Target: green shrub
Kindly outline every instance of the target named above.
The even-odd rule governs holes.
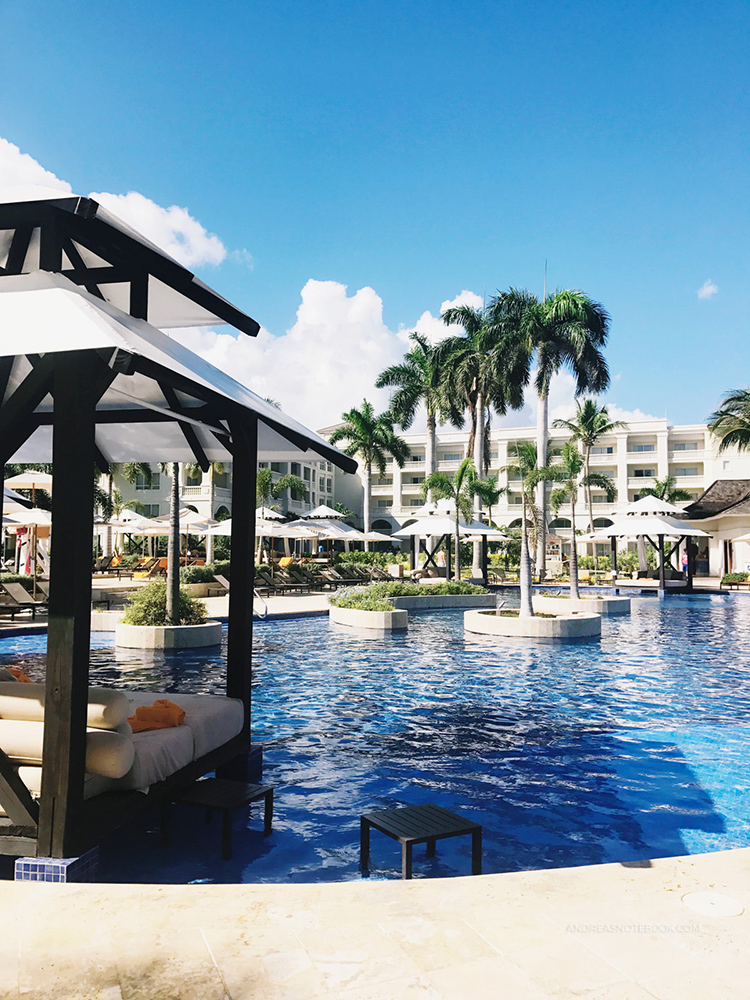
[[[213,565],[214,569],[214,573],[224,576],[228,581],[230,578],[230,561],[222,561],[216,560]]]
[[[745,572],[734,572],[723,575],[721,582],[722,584],[739,583],[747,582],[748,578],[748,574]]]
[[[128,599],[124,620],[127,624],[161,626],[173,624],[167,620],[166,606],[167,584],[161,581],[153,581]],[[203,623],[206,619],[206,609],[201,601],[192,597],[185,590],[180,590],[179,611],[180,624],[191,625]]]
[[[448,581],[433,585],[419,585],[397,581],[389,582],[384,581],[364,587],[346,588],[340,590],[329,598],[329,603],[341,607],[354,607],[366,610],[392,610],[393,605],[388,603],[387,598],[419,596],[434,596],[480,594],[488,594],[486,588],[464,582]],[[365,607],[364,602],[379,602],[379,607]]]
[[[28,588],[33,587],[33,581],[34,579],[32,575],[20,574],[9,572],[2,572],[0,575],[0,582],[5,583],[19,583]]]
[[[195,566],[183,567],[180,572],[181,583],[188,584],[209,583],[213,582],[216,569],[214,564],[209,564],[202,566]]]

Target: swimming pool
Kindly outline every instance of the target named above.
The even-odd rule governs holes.
[[[235,858],[223,863],[219,856],[219,829],[206,828],[198,811],[175,808],[175,839],[171,849],[158,847],[158,816],[147,817],[103,845],[101,879],[115,881],[314,881],[358,878],[359,814],[400,804],[434,801],[483,823],[485,872],[575,865],[702,852],[750,845],[750,600],[739,595],[633,599],[632,615],[604,619],[601,639],[571,644],[537,644],[464,635],[461,612],[412,613],[408,632],[370,639],[320,618],[257,624],[253,704],[253,738],[264,745],[264,781],[276,786],[274,833],[264,840],[257,813],[242,835],[235,826]],[[92,652],[92,682],[171,691],[223,691],[222,659],[203,650],[155,655],[113,650],[105,634]],[[433,860],[415,848],[414,876],[466,874],[470,869],[468,837],[441,842]],[[0,662],[22,662],[37,678],[44,667],[39,636],[0,641]],[[398,877],[400,854],[396,843],[373,832],[371,877]]]

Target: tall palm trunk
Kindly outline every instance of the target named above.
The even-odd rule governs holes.
[[[172,463],[172,482],[170,496],[170,521],[168,541],[167,572],[167,600],[166,607],[168,620],[174,625],[180,625],[179,606],[180,574],[179,556],[180,552],[179,521],[179,467],[177,463]]]
[[[475,467],[480,478],[484,476],[484,435],[485,413],[484,395],[480,389],[477,393],[476,408],[477,416],[473,455]],[[477,578],[482,575],[481,554],[481,542],[474,542],[472,546],[472,577]],[[481,520],[481,500],[477,494],[474,498],[474,513],[477,520]]]
[[[436,417],[435,413],[428,410],[427,421],[427,434],[425,451],[426,453],[426,474],[428,476],[437,471],[436,446]],[[428,491],[428,501],[432,501],[432,491]]]
[[[371,491],[371,461],[368,460],[364,466],[364,499],[363,506],[364,510],[363,514],[364,518],[364,530],[367,534],[371,530],[370,519]],[[364,549],[368,553],[370,543],[365,540]]]
[[[536,503],[539,513],[539,523],[537,533],[536,567],[540,581],[544,579],[546,572],[546,535],[547,513],[547,483],[543,480],[538,483],[536,490]],[[537,428],[536,441],[537,447],[537,469],[545,468],[547,457],[548,435],[548,387],[545,387],[544,392],[538,395]]]
[[[594,522],[592,492],[590,483],[586,482],[585,489],[585,493],[589,519],[589,533],[592,534],[594,530]],[[591,444],[586,444],[584,451],[584,480],[588,478],[590,471],[590,460]],[[594,562],[594,571],[597,567],[597,563],[596,542],[592,542],[592,554]]]
[[[455,522],[454,549],[455,549],[454,568],[454,580],[460,581],[461,577],[460,554],[459,512],[458,503],[456,503]]]
[[[579,599],[578,564],[576,536],[575,508],[577,497],[576,491],[571,493],[570,501],[571,507],[571,527],[572,535],[570,565],[570,597],[575,600]]]
[[[532,600],[531,564],[529,550],[526,505],[525,496],[522,501],[522,524],[520,566],[520,606],[519,617],[529,617],[534,615]]]

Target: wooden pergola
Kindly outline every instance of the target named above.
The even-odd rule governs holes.
[[[292,457],[311,452],[353,473],[357,465],[319,437],[164,334],[162,328],[227,323],[254,337],[259,325],[91,199],[43,192],[28,200],[0,203],[0,471],[8,461],[54,463],[53,512],[42,787],[37,804],[0,748],[0,799],[7,815],[0,818],[0,853],[63,858],[79,854],[140,808],[209,771],[243,757],[249,748],[254,569],[255,480],[259,456]],[[151,788],[147,796],[134,792],[109,792],[83,801],[89,668],[94,469],[107,473],[110,461],[196,461],[205,471],[214,460],[232,462],[231,580],[226,694],[244,702],[244,728],[238,736]]]

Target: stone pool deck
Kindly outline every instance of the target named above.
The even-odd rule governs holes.
[[[123,1000],[173,997],[182,1000],[411,1000],[533,1000],[580,997],[596,1000],[730,1000],[748,997],[748,954],[750,942],[750,848],[735,851],[644,862],[448,879],[277,885],[68,885],[0,883],[0,902],[7,917],[0,945],[0,996],[5,1000]],[[740,916],[705,915],[688,908],[683,898],[691,892],[722,893],[746,908]]]

